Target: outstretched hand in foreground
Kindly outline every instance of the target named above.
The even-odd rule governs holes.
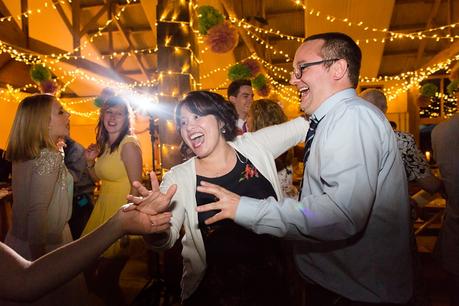
[[[168,211],[171,200],[175,193],[177,189],[177,185],[171,185],[165,194],[160,191],[159,184],[155,173],[150,171],[150,178],[151,182],[152,190],[149,190],[138,181],[134,181],[132,185],[137,191],[140,196],[128,195],[127,200],[133,204],[125,208],[126,212],[133,209],[136,209],[146,214],[151,215],[156,215],[163,212]]]

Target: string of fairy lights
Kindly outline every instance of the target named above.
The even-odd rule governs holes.
[[[190,72],[190,65],[186,64],[182,66],[180,71],[158,71],[157,77],[147,81],[136,81],[129,83],[110,81],[92,76],[79,69],[69,71],[57,66],[63,60],[93,58],[97,60],[109,60],[121,57],[136,56],[140,54],[154,54],[158,53],[158,47],[116,52],[102,55],[89,52],[85,54],[79,54],[99,37],[101,37],[104,29],[110,25],[116,18],[118,21],[127,6],[123,6],[117,13],[79,46],[68,52],[60,54],[43,55],[24,52],[0,40],[0,53],[7,53],[13,59],[28,65],[41,64],[53,72],[59,71],[62,76],[58,78],[64,85],[59,90],[63,91],[76,80],[85,80],[96,83],[104,87],[113,87],[130,90],[142,87],[152,87],[157,85],[165,75],[189,75],[195,85],[199,87],[200,83]],[[308,7],[298,0],[291,0],[297,5],[301,6],[308,15],[324,18],[329,22],[339,21],[350,27],[355,26],[359,27],[366,31],[386,34],[385,38],[368,38],[364,43],[400,39],[433,39],[437,41],[447,39],[453,42],[459,35],[441,34],[440,32],[450,29],[454,29],[459,23],[454,23],[411,33],[402,33],[367,26],[361,21],[353,21],[348,18],[339,18]],[[458,60],[458,56],[424,69],[402,73],[395,76],[361,77],[360,82],[374,82],[397,81],[397,85],[384,89],[389,100],[414,87],[419,87],[420,82],[436,71],[447,69],[451,63]],[[286,51],[276,48],[261,36],[278,36],[284,39],[301,42],[303,38],[282,33],[278,30],[271,28],[262,28],[243,20],[232,17],[228,20],[235,26],[244,31],[248,36],[274,54],[280,54],[287,63],[292,60]],[[281,84],[276,79],[288,83],[289,79],[289,71],[283,68],[275,66],[254,54],[248,57],[257,60],[268,72],[267,79],[283,100],[298,102],[298,93],[291,87]],[[178,24],[183,31],[198,32],[193,23],[193,17],[189,22],[179,20],[177,15],[168,16],[168,12],[163,12],[158,22]],[[14,20],[18,20],[42,13],[48,9],[57,9],[55,4],[49,1],[44,3],[43,7],[28,11],[16,16],[7,16],[0,18],[0,22],[8,22]],[[190,45],[182,46],[173,46],[171,42],[174,36],[166,36],[163,47],[173,48],[176,53],[184,51],[189,52],[190,58],[199,65],[204,63],[199,54],[195,54]],[[218,67],[201,76],[200,80],[211,78],[214,74],[229,69],[233,64],[222,67]],[[85,98],[77,101],[67,102],[67,106],[90,102],[93,98]],[[227,86],[230,80],[226,80],[211,91],[216,91]],[[10,96],[28,88],[20,88],[13,90],[7,89]],[[158,92],[158,96],[178,96],[179,92],[172,92],[172,95]],[[71,1],[60,0],[54,2],[61,4],[71,3]],[[190,9],[196,9],[198,4],[189,3]],[[207,47],[201,46],[200,55],[207,51]],[[141,0],[126,0],[127,4],[137,2]],[[91,113],[83,114],[84,117],[95,116]],[[198,42],[202,44],[202,36],[198,36]],[[29,88],[37,85],[31,84]]]
[[[47,10],[48,9],[56,9],[56,4],[63,4],[70,3],[70,0],[69,2],[62,0],[57,1],[57,0],[53,2],[46,1],[41,7],[34,9],[29,9],[26,11],[16,15],[17,16],[5,16],[0,18],[0,23],[3,22],[9,22],[14,21],[16,20],[20,22],[23,18],[29,18],[30,16],[39,14]]]
[[[311,16],[320,17],[331,23],[336,21],[341,22],[350,27],[356,26],[366,31],[377,32],[387,34],[389,40],[400,39],[416,39],[420,40],[425,39],[433,39],[437,41],[444,40],[448,40],[452,42],[459,37],[459,35],[452,35],[448,33],[444,35],[436,34],[428,34],[455,28],[455,27],[459,26],[459,22],[418,31],[410,33],[406,33],[391,31],[385,28],[382,29],[368,26],[362,21],[353,21],[348,18],[341,18],[328,14],[324,14],[319,10],[307,6],[300,0],[290,0],[298,6],[302,7],[305,12]],[[384,43],[387,38],[368,38],[365,42],[377,41]]]
[[[124,6],[112,19],[107,21],[104,26],[98,28],[98,32],[89,38],[85,44],[67,53],[60,54],[42,55],[22,52],[14,47],[0,41],[0,53],[8,53],[12,59],[22,62],[28,65],[40,64],[55,73],[56,69],[61,71],[61,73],[74,79],[86,80],[97,83],[104,87],[114,87],[124,89],[133,89],[139,87],[150,87],[155,86],[164,74],[186,74],[191,76],[193,82],[197,83],[189,72],[189,65],[184,65],[180,72],[167,71],[159,73],[159,78],[143,82],[136,81],[132,83],[128,84],[120,82],[108,81],[90,75],[79,69],[68,71],[60,67],[54,67],[63,59],[77,59],[95,56],[89,52],[87,55],[79,55],[72,53],[83,50],[88,45],[87,42],[91,42],[96,38],[101,36],[103,30],[116,18],[118,20],[125,8]],[[95,59],[112,59],[119,56],[132,56],[143,53],[151,54],[158,52],[158,47],[146,49],[133,50],[125,52],[116,52],[106,55],[96,55]],[[169,45],[170,38],[165,41],[165,47],[173,48],[175,52],[181,52],[181,50],[186,50],[190,52],[192,58],[198,63],[203,63],[193,52],[189,44],[185,47],[181,46],[175,46]],[[161,22],[176,22],[173,20],[168,20],[162,19]],[[136,2],[138,0],[128,0],[127,4]]]

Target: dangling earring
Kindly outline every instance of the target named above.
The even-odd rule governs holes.
[[[222,134],[225,134],[226,132],[226,131],[225,127],[223,127],[220,129]]]

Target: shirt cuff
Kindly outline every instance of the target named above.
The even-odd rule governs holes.
[[[236,213],[235,220],[236,223],[247,228],[251,228],[254,226],[256,217],[258,212],[259,208],[258,208],[260,200],[242,196],[239,203]]]

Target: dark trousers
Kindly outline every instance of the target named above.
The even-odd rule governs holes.
[[[369,306],[373,305],[384,306],[402,306],[406,304],[377,303],[370,303],[354,301],[348,299],[335,293],[328,290],[318,285],[306,285],[306,306]]]
[[[72,215],[69,221],[69,225],[72,236],[74,240],[78,239],[81,235],[81,234],[85,227],[88,221],[93,209],[92,196],[90,195],[85,194],[77,196],[73,199]]]

